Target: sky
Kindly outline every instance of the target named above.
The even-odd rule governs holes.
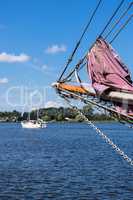
[[[66,62],[82,32],[84,27],[88,21],[98,1],[99,0],[88,1],[90,0],[22,0],[24,1],[16,0],[1,0],[0,25],[0,109],[1,111],[18,109],[16,110],[26,110],[30,107],[44,107],[64,105],[64,103],[60,100],[51,86],[51,83],[56,82]],[[75,57],[74,62],[78,61],[83,55],[95,40],[98,35],[121,0],[103,0],[94,20],[86,34]],[[133,72],[133,62],[132,58],[133,42],[132,38],[133,28],[133,22],[130,22],[113,44],[112,44],[129,68],[132,74]],[[131,0],[126,0],[119,14],[123,11]],[[131,8],[129,15],[131,14],[132,10]]]

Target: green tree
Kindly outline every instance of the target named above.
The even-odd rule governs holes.
[[[64,115],[61,113],[60,112],[57,116],[57,121],[63,121],[64,119]]]
[[[45,121],[51,121],[51,117],[47,115],[46,115],[42,117],[42,120]]]
[[[93,113],[93,109],[91,105],[89,103],[87,106],[86,104],[83,108],[83,112],[86,117],[90,119],[91,117],[92,119]]]
[[[83,122],[84,121],[81,115],[79,114],[75,117],[75,121],[78,122]]]

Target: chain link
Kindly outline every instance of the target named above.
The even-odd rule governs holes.
[[[111,146],[114,151],[116,151],[117,154],[122,157],[125,161],[132,166],[133,166],[133,160],[123,151],[104,133],[97,127],[96,128],[96,124],[95,126],[94,123],[87,118],[82,112],[82,111],[77,108],[77,107],[72,105],[69,100],[65,95],[61,95],[61,97],[65,100],[67,104],[77,112],[88,125],[94,129],[92,130],[95,130],[98,135],[108,144]],[[133,128],[132,126],[128,126],[129,128]],[[114,117],[113,117],[113,118],[117,119]]]
[[[116,151],[118,155],[119,155],[128,163],[133,166],[133,160],[123,151],[106,135],[104,135],[106,134],[102,132],[99,128],[95,126],[93,122],[88,119],[77,107],[71,105],[69,101],[69,105],[73,108],[74,108],[74,109],[82,118],[86,123],[87,121],[88,126],[89,124],[91,128],[92,127],[101,138],[108,144],[112,147],[112,149]]]

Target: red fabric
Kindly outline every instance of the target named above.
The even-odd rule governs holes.
[[[108,43],[101,38],[96,41],[96,42],[88,54],[88,68],[91,79],[92,80],[92,84],[97,93],[100,94],[105,91],[105,89],[109,88],[113,88],[113,90],[124,90],[128,91],[133,92],[133,86],[131,82],[130,74],[127,68],[122,62],[116,53]]]
[[[113,49],[103,38],[99,38],[95,43],[88,54],[88,70],[90,77],[92,81],[92,85],[98,95],[100,95],[104,93],[107,89],[114,90],[120,90],[128,92],[133,93],[133,87],[131,79],[130,74],[127,68],[122,62],[118,55]],[[123,105],[116,104],[116,106],[125,112],[125,106]],[[133,112],[133,108],[130,107],[132,106],[128,106],[127,111],[128,112]]]

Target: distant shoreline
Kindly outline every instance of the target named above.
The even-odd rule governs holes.
[[[72,120],[74,121],[47,121],[47,123],[52,123],[50,124],[54,123],[52,124],[57,123],[62,123],[60,124],[67,123],[88,123],[84,121],[76,121]],[[111,122],[116,123],[114,122],[118,123],[114,120],[100,120],[102,121],[96,120],[89,120],[95,123],[113,123]],[[6,123],[4,124],[9,123],[18,124],[16,123],[20,124],[22,122],[20,121],[0,121],[0,124],[4,123],[2,124]]]
[[[49,108],[42,108],[38,110],[32,110],[30,113],[26,112],[22,113],[15,110],[11,112],[0,112],[0,122],[4,123],[8,122],[20,122],[28,119],[30,114],[30,119],[33,120],[37,120],[37,116],[39,115],[39,118],[44,121],[51,123],[52,122],[60,122],[62,123],[67,122],[69,123],[74,122],[72,123],[80,122],[84,121],[83,117],[72,108],[58,107],[60,108],[51,107]],[[90,105],[85,105],[80,111],[90,120],[92,121],[105,122],[114,121],[108,116],[101,112],[102,113],[96,113],[92,106]]]

